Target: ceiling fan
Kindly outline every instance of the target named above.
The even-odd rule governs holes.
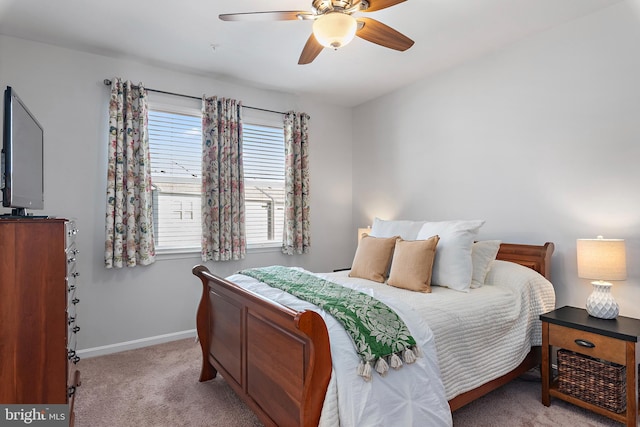
[[[400,51],[405,51],[413,45],[414,41],[390,27],[378,21],[371,18],[352,16],[358,12],[371,12],[381,10],[401,3],[407,0],[313,0],[311,11],[276,11],[220,14],[219,18],[224,21],[272,21],[295,20],[313,20],[313,31],[306,43],[299,58],[298,64],[310,64],[325,47],[337,49],[347,44],[356,36],[368,41],[382,46]]]

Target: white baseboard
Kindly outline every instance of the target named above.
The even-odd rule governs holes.
[[[140,339],[103,346],[79,350],[76,353],[82,358],[88,358],[106,355],[134,349],[155,345],[177,340],[196,337],[196,331],[195,329],[189,330]]]

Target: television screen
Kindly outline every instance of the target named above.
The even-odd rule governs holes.
[[[7,86],[4,96],[3,157],[4,169],[3,206],[16,209],[18,213],[24,215],[24,209],[44,209],[43,145],[43,128],[11,87]]]

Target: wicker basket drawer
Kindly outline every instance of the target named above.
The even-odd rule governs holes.
[[[626,408],[626,367],[614,363],[603,361],[566,350],[562,349],[557,351],[558,373],[558,387],[559,391],[587,402],[617,413],[625,412]]]

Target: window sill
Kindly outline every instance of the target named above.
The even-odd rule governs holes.
[[[247,253],[254,253],[275,252],[281,252],[281,245],[247,245]]]
[[[201,259],[201,252],[200,248],[164,248],[156,250],[156,261],[179,259]],[[256,253],[260,253],[281,252],[281,246],[270,245],[247,245],[247,254]]]
[[[170,260],[179,259],[201,259],[200,250],[199,248],[166,248],[162,249],[156,249],[156,261]]]

